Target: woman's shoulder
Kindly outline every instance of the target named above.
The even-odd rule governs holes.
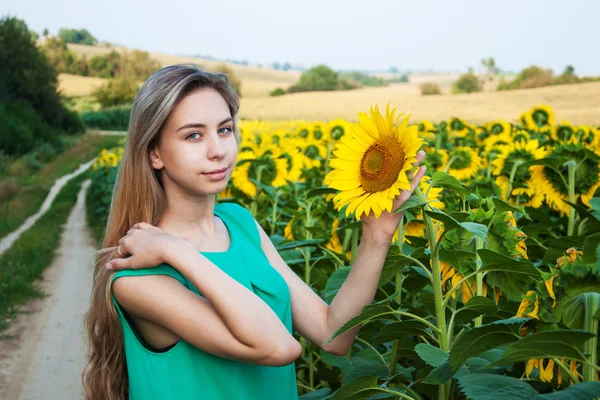
[[[181,284],[186,285],[186,278],[179,272],[174,268],[166,263],[162,263],[157,266],[149,268],[133,269],[125,269],[117,271],[112,277],[111,284],[116,279],[120,277],[131,276],[137,276],[160,275],[166,275],[178,280]]]

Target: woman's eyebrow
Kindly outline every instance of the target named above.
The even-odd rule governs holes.
[[[187,124],[186,124],[177,129],[177,131],[188,128],[205,128],[206,126],[205,124],[199,123],[189,123]],[[222,125],[228,122],[233,121],[233,117],[229,117],[219,123],[218,125]]]

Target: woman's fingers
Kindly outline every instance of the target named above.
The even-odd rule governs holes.
[[[411,193],[414,192],[414,191],[425,174],[426,170],[427,170],[426,166],[421,166],[413,178],[411,182]]]
[[[416,160],[418,161],[412,164],[416,167],[418,167],[421,162],[425,156],[426,155],[425,151],[421,150],[419,150],[416,155]]]
[[[106,265],[107,270],[116,271],[124,269],[133,269],[132,261],[132,257],[127,257],[125,258],[117,258],[112,260],[108,263]]]

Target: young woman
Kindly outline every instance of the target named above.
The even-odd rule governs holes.
[[[352,271],[332,303],[328,305],[287,266],[261,227],[247,210],[233,203],[215,204],[215,195],[224,190],[236,164],[239,136],[237,115],[240,101],[224,75],[207,73],[192,65],[175,65],[158,70],[143,84],[133,104],[127,139],[114,190],[103,245],[95,271],[91,304],[85,322],[90,344],[89,361],[82,376],[87,399],[190,399],[231,400],[296,399],[298,395],[294,362],[301,354],[301,346],[292,335],[293,328],[327,352],[343,356],[350,349],[360,326],[324,345],[333,332],[373,301],[387,251],[402,214],[385,213],[377,220],[373,215],[363,216],[363,234]],[[426,171],[422,166],[416,173],[412,184],[413,190]],[[394,202],[398,208],[412,193],[404,191]]]

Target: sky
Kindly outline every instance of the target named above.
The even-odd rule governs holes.
[[[337,70],[385,70],[394,65],[403,71],[465,71],[470,67],[480,72],[482,58],[493,57],[501,70],[515,72],[533,64],[561,73],[567,64],[573,65],[577,75],[600,75],[600,24],[597,19],[600,14],[600,1],[592,0],[510,0],[496,1],[474,0],[402,1],[306,0],[290,2],[279,0],[217,0],[211,1],[105,0],[97,1],[67,0],[1,0],[0,15],[15,16],[25,21],[29,28],[41,33],[46,27],[52,35],[62,28],[85,28],[100,40],[149,51],[188,55],[201,54],[223,59],[247,60],[253,64],[289,63],[308,67],[323,63]]]

